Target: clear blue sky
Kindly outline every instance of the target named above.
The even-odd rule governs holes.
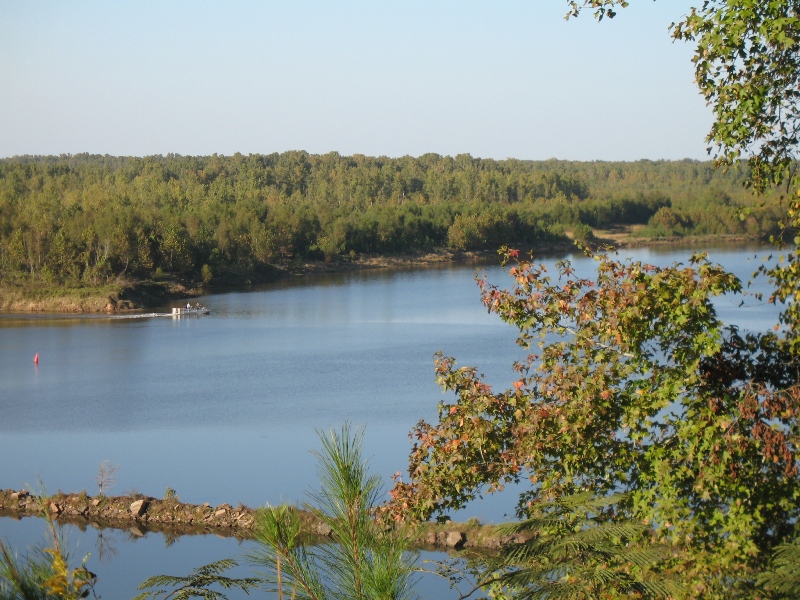
[[[635,0],[613,20],[596,23],[587,11],[579,20],[565,21],[566,0],[362,0],[207,1],[193,0],[35,1],[0,0],[0,156],[89,152],[115,155],[271,153],[301,148],[310,152],[399,156],[432,152],[497,158],[595,160],[706,158],[704,141],[712,116],[694,87],[690,45],[670,42],[667,26],[700,0]]]

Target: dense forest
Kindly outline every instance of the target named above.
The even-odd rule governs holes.
[[[593,162],[498,160],[432,154],[399,158],[310,154],[294,151],[271,155],[114,157],[105,155],[22,156],[0,160],[0,283],[39,283],[96,286],[115,278],[146,279],[168,274],[206,283],[255,274],[269,265],[315,260],[350,260],[362,254],[398,254],[448,247],[460,250],[493,249],[505,244],[534,247],[566,241],[565,232],[588,236],[592,230],[639,224],[636,235],[655,237],[713,234],[769,235],[778,229],[778,211],[755,203],[742,185],[747,172],[716,172],[711,162],[684,161]],[[751,205],[753,209],[743,220],[741,207]]]

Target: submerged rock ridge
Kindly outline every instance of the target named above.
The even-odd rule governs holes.
[[[39,497],[25,490],[0,489],[0,517],[20,518],[28,516],[41,517],[48,513],[55,521],[71,523],[81,527],[89,525],[99,528],[125,529],[137,536],[142,536],[151,531],[173,535],[214,534],[244,539],[251,538],[256,525],[256,510],[241,504],[235,507],[226,503],[215,506],[206,503],[198,505],[181,502],[176,495],[160,499],[138,494],[119,496],[90,496],[85,493],[75,494],[58,493],[47,497]],[[443,524],[427,523],[416,532],[415,543],[422,548],[477,549],[496,549],[508,544],[524,543],[533,536],[527,533],[502,536],[497,534],[494,526],[472,522],[462,524],[450,522]],[[330,528],[309,511],[298,509],[303,533],[311,543],[324,541],[331,533]]]
[[[54,519],[69,521],[84,520],[114,527],[127,527],[133,522],[145,525],[154,524],[180,525],[213,529],[252,529],[255,524],[254,510],[242,505],[235,507],[225,503],[214,507],[207,503],[200,505],[183,503],[175,496],[159,499],[138,494],[123,496],[89,496],[85,493],[75,494],[60,493],[42,498],[31,494],[25,490],[18,491],[7,489],[0,491],[0,514],[8,516],[15,513],[21,516],[41,516],[46,510]]]

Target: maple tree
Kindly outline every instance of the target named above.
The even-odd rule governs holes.
[[[547,597],[558,582],[566,596],[592,597],[601,590],[607,598],[630,593],[713,598],[782,596],[798,593],[798,573],[784,557],[796,554],[800,485],[798,474],[800,310],[795,301],[800,283],[800,255],[791,249],[775,267],[763,269],[776,287],[770,300],[784,306],[775,331],[743,333],[724,324],[714,311],[714,297],[741,291],[743,282],[699,254],[688,262],[663,268],[598,253],[596,278],[577,278],[569,262],[558,262],[555,278],[531,260],[520,260],[517,250],[503,250],[514,285],[505,290],[479,279],[482,299],[488,310],[519,329],[518,343],[531,351],[526,361],[513,365],[520,376],[508,390],[495,394],[473,367],[458,367],[453,357],[437,356],[436,379],[451,396],[439,405],[438,423],[420,422],[411,433],[415,441],[409,462],[410,482],[397,481],[389,509],[398,518],[429,518],[510,483],[528,479],[532,487],[519,498],[518,514],[533,523],[559,502],[585,494],[610,508],[594,513],[587,509],[579,531],[604,523],[645,525],[647,534],[616,547],[660,547],[659,559],[649,564],[616,565],[618,576],[589,581],[586,568],[609,568],[616,561],[589,553],[580,565],[539,555],[537,564],[514,561],[515,551],[505,557],[506,580],[529,581],[514,592],[529,597]],[[800,86],[800,2],[793,0],[708,0],[671,28],[674,39],[696,41],[695,68],[698,87],[714,110],[715,121],[707,139],[720,167],[739,166],[745,157],[749,167],[748,183],[757,193],[784,184],[787,195],[783,232],[791,238],[800,228],[800,199],[793,187],[799,133],[797,103]],[[589,7],[598,19],[614,17],[623,0],[569,2],[572,16]],[[586,552],[573,535],[544,531],[527,547],[552,547],[552,539],[566,539]],[[678,583],[675,587],[647,587],[648,575]],[[538,573],[537,585],[530,584],[531,573]]]
[[[521,495],[519,513],[526,516],[541,503],[588,490],[598,497],[623,492],[613,515],[649,524],[657,541],[673,546],[673,561],[694,584],[693,593],[710,594],[714,586],[729,587],[731,573],[752,573],[773,547],[791,537],[799,511],[800,483],[795,445],[800,429],[800,391],[796,361],[784,339],[774,332],[743,335],[719,321],[712,299],[741,289],[741,281],[698,254],[689,263],[665,268],[598,255],[596,279],[577,278],[569,262],[560,262],[554,279],[542,265],[519,260],[517,251],[507,250],[514,286],[508,291],[480,280],[484,305],[520,330],[518,343],[535,351],[515,367],[520,377],[506,392],[494,393],[473,368],[460,368],[450,356],[436,359],[437,381],[455,397],[440,404],[438,424],[419,423],[412,434],[416,440],[410,459],[411,483],[398,482],[392,493],[398,516],[409,513],[421,519],[460,506],[484,492],[527,477],[534,487]]]

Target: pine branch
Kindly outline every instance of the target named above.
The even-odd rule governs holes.
[[[220,592],[208,588],[216,584],[224,589],[240,589],[248,595],[250,589],[257,588],[260,582],[258,578],[244,578],[240,579],[225,577],[219,574],[239,564],[235,561],[228,558],[196,568],[191,575],[187,576],[156,575],[148,579],[138,586],[141,591],[153,588],[177,587],[173,590],[163,589],[150,590],[136,596],[133,600],[143,600],[163,598],[165,600],[172,598],[176,600],[183,600],[195,597],[204,598],[208,600],[226,600],[227,596]]]

